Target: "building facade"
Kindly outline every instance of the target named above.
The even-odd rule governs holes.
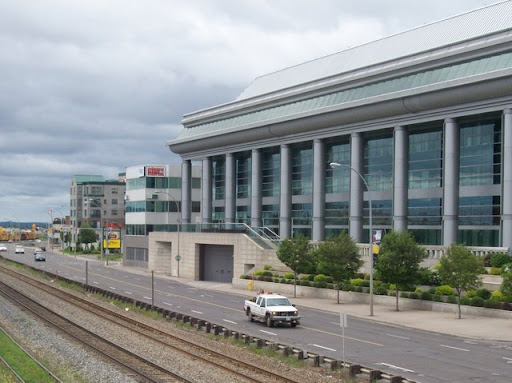
[[[410,230],[421,244],[447,246],[454,243],[486,247],[512,247],[512,22],[512,1],[505,1],[417,28],[257,78],[234,101],[185,115],[182,121],[184,128],[178,137],[168,143],[170,150],[182,156],[184,169],[189,169],[194,161],[202,162],[201,222],[246,223],[253,227],[269,227],[283,238],[301,233],[318,242],[345,229],[358,242],[368,244],[371,208],[373,230]],[[182,174],[183,192],[183,222],[191,223],[190,197],[191,175],[186,171]]]
[[[70,189],[70,223],[72,228],[73,242],[76,242],[76,229],[78,229],[85,223],[98,231],[98,238],[101,238],[103,228],[114,227],[124,230],[125,225],[124,202],[126,185],[121,176],[119,180],[104,180],[103,176],[99,175],[76,175],[72,177]]]
[[[182,172],[181,165],[171,165],[167,164],[161,165],[143,165],[133,166],[126,168],[126,193],[125,202],[126,234],[124,244],[124,264],[129,266],[148,267],[149,232],[164,232],[177,234],[180,227],[182,211],[187,209],[194,221],[200,218],[201,174],[201,168],[196,166],[183,170],[190,173],[190,186],[184,189],[189,193],[185,199],[190,202],[188,207],[182,203]]]

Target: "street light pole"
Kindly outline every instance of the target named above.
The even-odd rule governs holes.
[[[373,241],[372,218],[372,207],[371,192],[368,184],[364,176],[357,170],[349,165],[337,163],[338,162],[331,162],[330,165],[331,168],[341,167],[345,167],[350,169],[358,175],[365,185],[367,189],[368,194],[369,210],[369,248],[370,270],[370,316],[374,316],[373,303],[373,271],[374,267],[373,262]]]
[[[177,209],[177,211],[179,214],[179,221],[177,225],[177,254],[175,260],[176,258],[177,264],[177,276],[179,279],[179,264],[181,259],[180,252],[180,228],[182,220],[182,215],[180,207],[177,201],[170,193],[166,191],[161,190],[159,191],[155,191],[156,194],[166,194],[173,200],[176,205]]]

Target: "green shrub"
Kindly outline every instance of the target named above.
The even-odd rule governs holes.
[[[323,274],[319,274],[314,277],[314,282],[326,282],[326,276]]]
[[[309,281],[309,275],[303,275],[298,278],[302,281]]]
[[[482,297],[476,296],[472,298],[471,301],[470,305],[476,307],[483,307],[485,302],[485,301]]]
[[[414,292],[418,294],[420,294],[424,291],[420,288],[416,288]]]
[[[451,286],[447,285],[441,285],[436,288],[436,294],[443,295],[448,295],[448,296],[453,294],[453,289]]]
[[[477,296],[477,294],[475,290],[468,290],[465,294],[465,296],[469,298],[473,298],[473,297]]]
[[[501,302],[497,300],[489,299],[490,300],[485,300],[484,305],[485,308],[501,309],[502,304]]]
[[[436,294],[436,288],[434,287],[432,287],[428,289],[428,292],[433,295]]]
[[[364,279],[358,278],[354,278],[356,279],[351,279],[350,282],[353,286],[362,286],[362,285],[364,281]]]
[[[356,292],[361,293],[363,292],[363,288],[360,286],[354,286],[354,290],[352,291]]]
[[[276,276],[272,277],[272,282],[277,283],[281,282],[280,281],[280,278],[278,277],[274,277]]]
[[[283,274],[283,277],[286,279],[291,280],[289,279],[294,279],[294,273],[292,272],[287,272]]]
[[[390,284],[388,283],[381,283],[380,286],[382,288],[387,289],[385,290],[390,290]]]
[[[438,294],[434,294],[433,297],[433,301],[437,302],[441,302],[442,300],[442,296]]]
[[[392,284],[392,282],[389,286],[390,291],[391,290],[394,290],[395,292],[396,288],[396,284]]]
[[[310,281],[306,280],[302,280],[299,282],[301,286],[310,286]]]
[[[504,297],[501,291],[500,290],[496,290],[492,292],[491,295],[490,299],[493,300],[502,302],[503,300],[504,302]]]
[[[329,289],[335,289],[335,286],[337,286],[333,283],[326,283],[326,288]]]
[[[465,297],[461,297],[460,304],[463,305],[470,305],[472,300],[471,298]]]
[[[414,292],[410,292],[412,293],[409,293],[409,299],[418,299],[418,294]]]
[[[487,289],[483,288],[476,291],[476,295],[484,299],[485,300],[487,300],[491,298],[491,292]]]
[[[264,270],[257,270],[252,274],[255,276],[262,276],[264,272]]]
[[[491,275],[501,275],[501,268],[495,267],[491,267],[490,272]]]
[[[353,291],[354,289],[354,285],[353,287],[350,283],[346,283],[346,282],[342,284],[341,289],[343,291]]]
[[[361,285],[363,287],[370,287],[370,281],[365,279],[365,281],[364,279]]]
[[[311,282],[315,281],[314,280],[314,276],[316,275],[312,274],[309,274],[308,276],[308,280]]]
[[[491,267],[500,268],[505,264],[512,262],[512,259],[509,255],[505,253],[496,253],[491,255],[490,259],[490,263]]]
[[[432,294],[431,294],[428,292],[421,292],[420,297],[421,300],[432,301]]]
[[[374,293],[377,295],[387,295],[388,293],[388,291],[384,286],[380,285],[374,289]]]
[[[325,282],[326,281],[328,283],[332,283],[330,284],[334,283],[334,281],[332,277],[330,276],[326,276]]]
[[[273,277],[271,276],[263,276],[263,280],[267,282],[273,282]]]
[[[273,277],[273,273],[271,271],[265,270],[264,272],[263,270],[262,276],[267,277]]]
[[[401,293],[400,291],[400,298],[409,298],[410,293],[402,291]]]
[[[279,282],[284,284],[288,282],[287,281],[285,278],[280,278]]]
[[[457,297],[454,295],[448,295],[447,298],[447,303],[456,304],[457,302]],[[467,298],[468,300],[469,302],[469,298]]]
[[[394,290],[390,290],[389,292],[388,290],[388,295],[391,296],[396,297],[396,291]]]
[[[272,269],[272,266],[270,265],[264,265],[264,270],[269,271],[273,270]]]

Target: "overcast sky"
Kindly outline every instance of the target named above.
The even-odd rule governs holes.
[[[0,0],[0,220],[49,222],[48,208],[57,216],[69,214],[69,188],[72,175],[96,174],[113,179],[128,166],[146,164],[181,163],[180,158],[169,150],[165,143],[175,138],[182,128],[180,121],[184,114],[233,100],[255,77],[425,24],[497,2],[478,0],[186,0]]]

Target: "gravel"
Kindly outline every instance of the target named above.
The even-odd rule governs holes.
[[[49,360],[49,369],[56,372],[64,382],[95,382],[130,383],[135,381],[124,372],[116,368],[94,353],[63,336],[59,335],[53,330],[19,309],[0,297],[0,326],[40,360]],[[199,383],[239,383],[237,379],[215,369],[205,369],[197,368],[197,362],[179,353],[165,350],[149,341],[143,340],[135,335],[99,319],[96,316],[75,308],[54,298],[15,279],[2,274],[2,280],[30,296],[51,309],[69,318],[109,340],[126,347],[131,347],[133,352],[146,356],[150,356],[153,362],[173,371],[186,376]],[[198,343],[208,343],[208,347],[227,355],[232,355],[270,370],[278,372],[303,383],[330,382],[340,382],[340,374],[321,368],[306,367],[295,368],[277,359],[258,355],[232,344],[227,340],[211,340],[206,338],[204,333],[193,330],[186,330],[172,322],[151,320],[145,317],[146,322],[152,321],[151,325],[169,333],[176,333]],[[88,297],[96,302],[122,311],[108,302]],[[137,314],[130,311],[128,315],[141,318]],[[82,298],[86,295],[77,292]]]

